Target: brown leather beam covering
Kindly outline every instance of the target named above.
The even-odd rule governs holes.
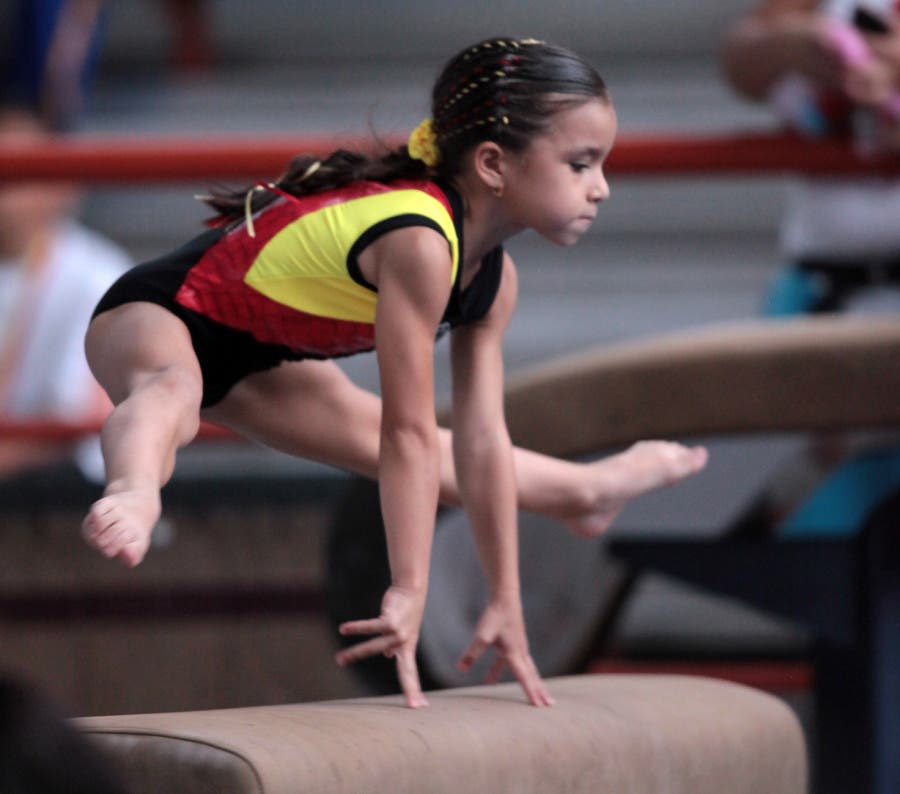
[[[506,403],[507,418],[514,441],[525,447],[561,456],[577,456],[643,438],[759,432],[869,429],[900,426],[900,319],[881,317],[818,317],[710,326],[696,330],[600,347],[526,370],[509,378]]]
[[[569,677],[548,681],[558,704],[543,710],[526,705],[517,683],[431,693],[431,707],[411,712],[398,697],[363,699],[214,711],[79,719],[80,727],[100,743],[123,773],[131,794],[170,792],[181,794],[456,794],[463,792],[516,792],[520,794],[595,794],[599,792],[667,792],[673,794],[805,794],[807,777],[804,741],[799,723],[789,708],[776,698],[742,686],[695,677],[618,675]]]

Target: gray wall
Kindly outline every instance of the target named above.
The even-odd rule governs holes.
[[[712,52],[725,24],[750,3],[746,0],[637,0],[616,3],[575,0],[509,2],[383,0],[379,2],[332,0],[293,2],[289,0],[207,0],[217,45],[232,58],[264,57],[268,62],[292,62],[302,58],[368,57],[427,58],[436,53],[450,53],[467,44],[492,35],[533,36],[552,40],[590,55],[688,55]],[[121,0],[109,4],[109,34],[106,57],[118,59],[153,56],[165,51],[171,39],[162,5],[151,0]]]

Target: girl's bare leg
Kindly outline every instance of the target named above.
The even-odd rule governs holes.
[[[274,370],[252,375],[236,386],[224,401],[203,415],[281,451],[334,465],[373,478],[377,475],[381,409],[380,398],[354,385],[333,362],[309,361],[286,364]],[[703,468],[707,458],[706,450],[669,442],[643,441],[618,454],[590,463],[576,463],[517,448],[514,453],[520,509],[556,518],[578,534],[592,536],[602,533],[630,500],[646,492],[675,483]],[[459,505],[449,431],[441,430],[441,501],[449,505]]]
[[[704,468],[708,459],[707,449],[700,447],[687,447],[676,442],[660,441],[639,441],[622,452],[587,463],[575,463],[516,448],[515,456],[520,508],[557,519],[575,533],[585,537],[594,537],[605,532],[629,501],[651,491],[674,484]]]
[[[94,318],[86,338],[86,353],[91,369],[116,406],[103,426],[101,441],[106,471],[105,495],[92,505],[81,527],[86,541],[108,557],[117,558],[130,567],[138,564],[148,550],[152,529],[161,515],[160,489],[173,473],[176,449],[190,441],[197,434],[202,387],[201,376],[186,327],[175,316],[152,304],[134,302],[119,307]]]

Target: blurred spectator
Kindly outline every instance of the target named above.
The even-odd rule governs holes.
[[[85,92],[98,52],[102,0],[21,0],[16,4],[6,49],[10,54],[9,71],[5,83],[6,95],[3,100],[30,108],[52,128],[62,130],[72,128],[83,106]]]
[[[22,105],[32,110],[53,129],[64,131],[75,127],[84,108],[102,43],[105,11],[103,0],[20,0],[15,4],[6,41],[0,42],[10,56],[0,101]],[[180,72],[204,70],[212,63],[210,23],[206,0],[155,0],[171,29],[173,40],[171,63]]]
[[[73,217],[77,196],[73,188],[61,183],[0,183],[0,416],[8,418],[43,418],[81,422],[101,419],[108,411],[107,399],[88,370],[83,351],[83,337],[93,308],[110,283],[132,264],[126,254],[106,239],[80,225]],[[56,445],[42,445],[23,440],[0,438],[0,475],[61,457],[66,453]],[[31,144],[51,137],[32,114],[17,108],[0,109],[0,148]]]
[[[122,794],[125,790],[116,780],[96,748],[66,720],[56,703],[33,687],[10,677],[0,676],[0,790],[5,794]]]
[[[863,154],[900,152],[900,3],[890,0],[860,4],[839,0],[764,0],[730,27],[723,46],[723,69],[732,87],[744,97],[769,104],[780,123],[808,136],[845,136]],[[772,316],[808,312],[900,313],[900,178],[828,178],[801,180],[792,186],[781,231],[781,250],[788,265],[767,296],[766,312]],[[864,517],[892,488],[900,487],[900,450],[891,439],[879,438],[874,448],[869,439],[835,437],[817,440],[804,461],[791,461],[771,489],[745,518],[744,527],[784,520],[780,529],[793,534],[812,531],[843,531],[859,525]],[[811,485],[825,476],[824,485],[805,500]],[[858,452],[853,463],[839,465],[849,454]]]

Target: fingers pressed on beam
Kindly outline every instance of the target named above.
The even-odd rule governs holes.
[[[427,700],[422,691],[414,654],[404,651],[396,655],[398,677],[407,705],[411,708],[417,708],[429,705]]]
[[[555,702],[545,687],[542,681],[539,679],[536,681],[519,681],[523,688],[530,703],[535,706],[540,707],[552,706]]]
[[[538,682],[538,687],[535,693],[540,702],[539,705],[547,706],[551,706],[555,705],[555,700],[549,692],[541,678]]]
[[[530,702],[536,706],[552,706],[555,702],[546,688],[530,657],[524,661],[518,660],[508,660],[510,668],[524,690]]]

